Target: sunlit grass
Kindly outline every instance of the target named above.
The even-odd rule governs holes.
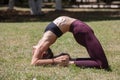
[[[87,24],[91,26],[95,33],[97,37],[100,41],[104,49],[110,65],[112,71],[108,71],[95,69],[88,69],[90,68],[85,69],[76,67],[73,65],[74,66],[65,67],[65,68],[57,66],[46,66],[48,67],[40,66],[41,67],[30,66],[32,46],[35,45],[42,36],[45,26],[50,22],[37,22],[17,23],[0,23],[0,80],[31,80],[34,78],[36,78],[38,80],[119,80],[120,78],[120,68],[119,70],[120,64],[120,27],[119,29],[120,21],[118,20],[112,20],[110,21],[101,21],[87,22]],[[55,55],[60,53],[61,52],[65,52],[69,53],[72,57],[88,57],[88,55],[84,47],[78,45],[75,41],[71,33],[67,33],[57,40],[51,47],[52,48]]]

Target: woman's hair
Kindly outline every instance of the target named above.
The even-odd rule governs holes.
[[[61,53],[58,55],[54,56],[54,58],[61,56],[67,55],[68,57],[69,55],[69,59],[71,59],[70,55],[67,53]]]
[[[67,55],[69,56],[69,59],[71,59],[70,55],[67,53],[61,53],[58,55],[54,56],[54,55],[51,49],[49,47],[45,54],[43,54],[43,59],[48,59],[55,58],[60,56]]]
[[[50,59],[54,57],[52,56],[54,56],[52,51],[49,47],[45,54],[43,54],[43,59]]]

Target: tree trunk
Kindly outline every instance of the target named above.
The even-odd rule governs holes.
[[[62,10],[62,1],[60,0],[55,0],[56,6],[56,10]]]
[[[31,15],[37,15],[41,14],[41,12],[42,0],[36,0],[38,1],[33,0],[29,0],[29,4]]]
[[[36,5],[37,10],[38,14],[41,14],[42,10],[41,12],[42,6],[42,0],[37,0]]]
[[[9,10],[13,10],[14,8],[15,1],[13,0],[9,0],[8,8]]]

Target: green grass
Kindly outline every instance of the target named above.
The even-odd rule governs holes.
[[[120,20],[109,20],[107,21],[101,21],[87,22],[87,24],[91,26],[94,31],[96,35],[99,39],[104,49],[109,62],[109,64],[111,67],[111,71],[107,71],[103,70],[86,68],[87,69],[80,68],[73,66],[66,67],[52,66],[45,66],[47,67],[41,66],[37,67],[33,66],[30,66],[31,58],[32,54],[31,53],[33,44],[34,46],[42,36],[43,31],[45,28],[45,26],[50,22],[37,22],[11,23],[0,23],[0,80],[33,80],[33,78],[36,78],[36,80],[120,80],[120,27]],[[84,47],[78,45],[75,41],[71,33],[67,33],[57,40],[54,45],[51,46],[55,55],[60,53],[61,51],[63,52],[67,52],[73,57],[88,57],[88,55]]]

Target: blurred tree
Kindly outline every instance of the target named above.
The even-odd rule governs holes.
[[[62,1],[60,0],[55,0],[56,6],[56,10],[62,10]]]
[[[31,15],[41,15],[42,14],[41,10],[42,4],[42,0],[29,0],[29,6],[31,11]]]
[[[9,0],[8,7],[9,10],[13,10],[14,8],[15,0]]]

